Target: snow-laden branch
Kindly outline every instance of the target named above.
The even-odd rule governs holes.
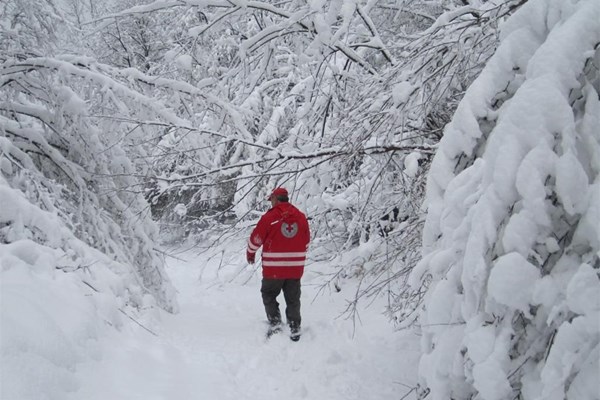
[[[69,62],[51,58],[31,58],[21,62],[17,61],[7,61],[0,66],[0,86],[9,79],[14,74],[28,73],[35,70],[42,69],[48,69],[58,71],[83,78],[93,82],[101,87],[108,88],[143,105],[152,110],[158,115],[173,124],[185,124],[185,121],[179,118],[176,114],[165,107],[161,107],[156,100],[147,97],[131,89],[127,86],[98,72],[92,70],[85,67],[80,67]]]
[[[169,129],[183,130],[188,132],[192,132],[202,134],[206,134],[224,139],[225,140],[218,143],[219,144],[227,142],[234,142],[257,148],[271,152],[279,153],[279,150],[270,146],[252,141],[233,134],[226,134],[212,130],[195,128],[187,124],[180,125],[167,123],[166,122],[149,120],[141,120],[119,117],[110,116],[109,118],[120,121],[142,125],[163,127]]]
[[[134,80],[155,87],[205,99],[211,104],[218,106],[229,115],[238,131],[246,137],[251,137],[242,121],[242,117],[236,109],[231,105],[204,90],[215,82],[212,78],[205,79],[194,86],[182,81],[150,76],[134,68],[119,69],[95,62],[90,62],[89,58],[69,56],[65,56],[61,59],[55,58],[31,58],[21,61],[6,61],[0,65],[0,86],[12,79],[14,74],[28,73],[38,69],[48,69],[57,71],[82,78],[95,83],[100,87],[109,89],[151,110],[169,124],[177,126],[185,126],[189,123],[160,102],[135,90],[113,78],[119,77],[125,80]]]
[[[159,0],[152,3],[141,5],[131,7],[124,11],[102,16],[86,22],[83,22],[82,25],[86,25],[95,24],[106,20],[119,18],[139,14],[145,14],[167,9],[189,5],[190,2],[179,0],[169,1]],[[216,1],[214,6],[218,6],[218,4],[223,4],[224,8],[230,6],[224,4],[226,2]]]
[[[268,155],[264,156],[259,159],[249,160],[233,164],[229,164],[200,173],[191,175],[177,175],[176,177],[156,176],[152,178],[164,182],[177,182],[197,180],[201,178],[213,175],[218,175],[225,171],[234,170],[238,170],[244,167],[263,165],[270,162],[281,161],[322,159],[325,158],[329,160],[340,157],[374,155],[387,153],[402,152],[408,153],[416,151],[426,154],[433,154],[435,151],[435,146],[416,145],[391,145],[372,146],[360,148],[330,148],[308,153],[290,150],[291,151],[276,151],[276,155]],[[232,137],[228,139],[232,141],[238,141]],[[283,172],[278,172],[278,175],[283,175]],[[255,146],[262,147],[255,144]]]
[[[372,47],[376,47],[381,50],[382,53],[391,65],[395,64],[393,57],[381,40],[376,27],[372,20],[369,16],[365,11],[361,5],[357,5],[356,9],[358,14],[362,18],[370,32],[373,37],[372,41],[377,44]]]
[[[600,335],[598,324],[600,284],[598,273],[600,242],[600,183],[598,125],[600,107],[597,69],[587,68],[599,57],[600,29],[600,2],[592,1],[566,2],[553,0],[528,2],[503,25],[501,45],[467,92],[445,131],[428,176],[426,204],[428,212],[423,235],[424,256],[411,274],[410,283],[417,287],[428,286],[420,318],[424,349],[419,366],[421,386],[430,390],[434,398],[537,399],[545,398],[596,399]]]
[[[17,122],[0,115],[0,130],[11,136],[18,138],[29,151],[36,152],[40,155],[48,158],[58,169],[62,171],[67,178],[78,188],[82,189],[85,185],[82,175],[86,175],[84,170],[79,166],[68,160],[44,138],[43,131],[28,127],[24,127]]]
[[[267,12],[283,19],[282,21],[266,29],[247,39],[243,44],[243,49],[253,51],[273,38],[292,32],[306,32],[316,39],[318,35],[318,25],[309,20],[305,22],[313,13],[309,8],[301,9],[292,13],[272,4],[258,1],[249,1],[238,4],[228,1],[158,1],[142,6],[136,6],[120,12],[102,17],[90,22],[98,22],[108,19],[120,18],[141,13],[149,13],[181,6],[196,6],[208,8],[225,8],[230,9],[218,15],[215,20],[206,26],[189,29],[189,35],[198,35],[204,33],[219,21],[241,10],[247,9]],[[332,43],[323,43],[331,48],[344,54],[348,59],[357,64],[373,75],[377,75],[377,71],[352,48],[361,47],[362,43],[346,43],[336,38]],[[364,10],[356,10],[367,26],[373,37],[369,47],[379,50],[389,62],[393,64],[393,58],[380,39],[374,24]]]
[[[205,26],[200,26],[192,28],[188,31],[189,35],[193,37],[197,37],[202,35],[209,30],[215,26],[221,21],[229,17],[243,8],[240,7],[234,7],[224,11],[218,15],[214,17],[212,21]]]

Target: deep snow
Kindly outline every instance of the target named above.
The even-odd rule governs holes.
[[[345,399],[400,399],[415,386],[419,350],[418,339],[413,331],[396,331],[382,314],[382,304],[375,303],[362,313],[360,323],[340,316],[353,292],[345,289],[338,293],[326,291],[317,296],[317,276],[309,270],[303,280],[303,337],[295,344],[283,333],[268,340],[264,336],[266,324],[260,296],[260,273],[249,266],[239,274],[241,264],[227,271],[219,267],[218,260],[206,262],[204,257],[189,251],[168,259],[168,271],[178,292],[180,311],[177,315],[154,311],[157,315],[140,323],[154,332],[156,336],[134,323],[125,324],[120,333],[115,330],[96,345],[95,357],[77,365],[75,373],[79,388],[65,397],[57,392],[49,398],[86,399],[224,399]],[[405,398],[415,399],[414,391]]]

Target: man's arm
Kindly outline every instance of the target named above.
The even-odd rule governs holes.
[[[254,264],[255,260],[255,256],[257,251],[262,245],[267,232],[268,225],[266,215],[263,215],[260,219],[256,226],[253,230],[248,241],[247,246],[246,257],[249,264]]]
[[[305,236],[304,238],[307,248],[310,241],[310,229],[308,221],[306,217],[304,215],[303,221]]]

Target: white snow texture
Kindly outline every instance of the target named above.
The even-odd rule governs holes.
[[[598,278],[600,247],[600,80],[598,70],[600,34],[600,3],[596,0],[569,1],[557,0],[530,0],[503,25],[501,46],[466,94],[445,132],[428,177],[426,205],[428,212],[424,233],[424,256],[411,275],[411,283],[418,286],[425,278],[432,278],[421,316],[423,330],[420,385],[429,388],[431,400],[464,399],[507,400],[517,398],[528,400],[569,399],[585,400],[600,399],[599,375],[600,321],[599,304],[600,282]]]
[[[427,289],[419,316],[420,352],[412,330],[396,331],[383,312],[386,299],[375,296],[359,322],[338,317],[365,282],[352,281],[342,291],[321,295],[324,276],[334,275],[326,257],[309,265],[303,300],[306,331],[298,344],[281,335],[265,342],[259,273],[245,264],[244,240],[217,244],[210,255],[187,253],[166,265],[156,244],[160,238],[124,147],[136,148],[144,161],[145,123],[161,132],[158,146],[168,150],[188,137],[219,137],[220,150],[198,163],[213,173],[224,166],[215,161],[226,157],[240,174],[255,179],[254,160],[275,161],[338,151],[351,136],[335,134],[326,147],[301,135],[322,100],[296,109],[299,123],[285,139],[289,146],[279,146],[291,106],[319,86],[319,76],[286,77],[285,57],[281,59],[274,79],[254,86],[238,109],[203,90],[220,80],[209,76],[193,84],[131,68],[113,68],[80,55],[45,56],[19,50],[1,62],[0,89],[10,94],[1,99],[0,134],[0,399],[48,399],[371,399],[482,400],[600,400],[600,0],[527,0],[502,26],[501,46],[466,93],[445,131],[428,173],[422,258],[409,276],[410,286]],[[364,8],[378,11],[378,1],[309,0],[303,12],[287,15],[277,8],[281,20],[255,32],[240,44],[240,51],[250,53],[273,35],[296,41],[285,31],[301,19],[312,28],[306,49],[292,56],[301,60],[324,49],[336,49],[373,73],[355,46],[385,48]],[[367,203],[380,186],[376,158],[364,157],[360,182],[337,192],[324,190],[347,176],[336,169],[338,164],[317,162],[293,184],[309,194],[302,205],[312,215],[335,215],[334,230],[355,229],[339,216]],[[387,102],[395,109],[410,107],[423,84],[409,80],[410,70],[406,77],[352,105],[377,114]],[[128,14],[189,7],[190,13],[203,5],[223,6],[215,21],[253,6],[277,9],[269,2],[187,0],[147,2],[129,9]],[[239,216],[253,215],[251,207],[277,179],[277,169],[267,183],[236,191],[234,212]],[[170,69],[192,79],[203,61],[174,49],[164,54]],[[431,146],[402,158],[402,174],[411,179],[421,176]],[[5,22],[1,44],[43,40],[45,34],[19,35],[20,14]],[[376,240],[365,240],[351,251],[340,252],[339,263],[353,268],[353,259],[368,260],[376,251]],[[469,4],[443,14],[422,34],[423,39],[459,15],[469,19],[474,8]],[[185,171],[174,170],[170,175],[157,177],[157,191],[178,185]],[[270,116],[251,134],[243,111]],[[352,20],[361,20],[356,32],[369,31],[369,42],[345,36]],[[293,86],[282,101],[268,94],[273,83]],[[157,98],[131,88],[140,85],[174,93]],[[178,203],[173,211],[181,221],[194,211],[188,204]],[[22,1],[24,12],[51,2]],[[190,140],[190,147],[213,147],[209,139]],[[208,27],[204,23],[185,31],[195,37]],[[497,1],[466,2],[494,10]],[[208,189],[197,191],[211,199],[221,195]],[[162,132],[168,127],[184,132],[181,137]],[[323,73],[338,76],[334,62]],[[204,110],[220,110],[204,121]],[[374,136],[365,146],[388,140]],[[92,107],[96,95],[102,97],[102,106]],[[365,120],[362,129],[368,132],[375,127]],[[179,292],[177,297],[168,275],[172,275]],[[289,170],[304,169],[304,160]],[[114,120],[103,115],[119,111]],[[184,102],[199,102],[188,110]],[[35,69],[57,72],[40,75]],[[238,147],[229,155],[229,142]],[[178,109],[194,118],[184,119]]]

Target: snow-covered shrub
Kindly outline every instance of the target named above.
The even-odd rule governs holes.
[[[24,158],[12,157],[21,151],[14,148],[5,137],[0,137],[2,172],[0,176],[0,319],[1,332],[0,337],[1,376],[0,397],[8,399],[35,399],[43,393],[50,398],[60,398],[60,394],[77,390],[79,383],[74,375],[76,365],[91,356],[98,357],[101,349],[97,341],[115,328],[121,329],[126,319],[122,314],[137,314],[137,308],[156,306],[156,300],[143,289],[137,272],[126,262],[115,260],[112,254],[99,251],[77,237],[70,218],[56,204],[70,200],[59,198],[60,185],[45,178]],[[18,171],[22,163],[31,169]]]
[[[433,399],[479,399],[483,400],[536,399],[598,399],[600,335],[600,130],[600,2],[594,1],[531,0],[502,26],[502,43],[477,80],[471,85],[444,134],[428,175],[426,202],[428,213],[423,235],[423,258],[411,274],[411,283],[418,288],[425,279],[431,279],[420,318],[423,331],[420,377],[424,396]]]
[[[104,66],[96,64],[89,58],[59,54],[66,27],[59,7],[52,2],[34,2],[11,0],[0,4],[0,207],[1,341],[3,398],[34,398],[36,393],[74,390],[76,383],[72,376],[75,364],[88,354],[90,345],[108,329],[122,324],[121,313],[137,313],[145,308],[160,307],[173,312],[177,307],[173,289],[164,271],[163,260],[156,248],[158,230],[149,215],[149,207],[139,190],[132,157],[141,155],[142,149],[131,153],[128,140],[139,140],[128,124],[115,117],[128,113],[139,115],[149,108],[142,95],[128,88]]]
[[[3,96],[8,99],[0,105],[0,132],[2,136],[2,171],[8,185],[25,193],[29,202],[44,210],[57,213],[78,238],[118,261],[133,266],[137,278],[135,284],[155,296],[159,304],[168,310],[172,309],[172,298],[161,260],[155,248],[157,230],[150,218],[148,206],[141,194],[133,190],[137,184],[134,169],[128,155],[118,143],[123,126],[108,126],[93,118],[95,108],[111,108],[110,102],[104,103],[95,96],[99,84],[106,85],[104,89],[110,92],[110,86],[118,84],[102,74],[90,71],[84,59],[38,57],[20,61],[14,58],[5,59],[0,68]],[[19,226],[19,212],[3,215],[2,242],[11,243],[24,238]],[[22,88],[37,87],[35,92]]]

